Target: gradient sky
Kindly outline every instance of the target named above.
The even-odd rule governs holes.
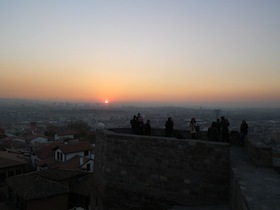
[[[70,0],[30,1],[0,1],[0,98],[11,98],[76,101],[103,102],[107,99],[110,103],[130,104],[128,103],[174,105],[206,105],[219,106],[224,105],[263,106],[280,106],[280,0],[239,0],[235,1],[219,0],[148,0],[74,1]]]

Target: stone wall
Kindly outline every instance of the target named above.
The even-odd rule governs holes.
[[[229,153],[230,146],[228,143],[212,142],[197,140],[168,138],[157,136],[143,136],[127,134],[122,134],[106,130],[97,132],[95,168],[103,177],[105,181],[103,200],[105,206],[115,208],[118,206],[133,208],[151,207],[151,205],[161,205],[152,207],[157,208],[163,208],[163,205],[210,205],[219,203],[228,202],[230,162]]]
[[[244,192],[241,187],[239,181],[240,178],[236,175],[234,170],[235,169],[231,168],[230,175],[230,206],[232,210],[249,210],[248,204],[246,200]]]
[[[280,185],[280,179],[279,174],[273,168],[269,167],[256,166],[250,159],[249,155],[245,148],[231,147],[231,159],[230,194],[230,206],[232,210],[259,210],[261,209],[278,210],[280,205],[279,193]]]
[[[253,163],[258,166],[272,167],[272,148],[271,146],[267,146],[258,139],[256,138],[251,138],[247,140],[246,141],[246,148],[250,158]]]
[[[180,130],[174,129],[172,135],[172,137],[180,139],[187,139],[191,137],[190,131],[186,130]],[[165,131],[164,129],[156,128],[152,128],[151,131],[151,136],[164,137],[165,137]],[[117,133],[128,134],[133,134],[131,129],[129,128],[114,128],[109,130]],[[204,139],[206,134],[204,134],[203,133]],[[196,135],[200,136],[202,135],[198,134]],[[205,131],[204,133],[206,133]]]

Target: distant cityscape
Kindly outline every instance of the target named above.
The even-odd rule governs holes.
[[[190,108],[171,106],[146,107],[136,106],[114,106],[110,104],[94,103],[81,103],[59,102],[38,101],[26,100],[16,100],[0,99],[0,128],[4,129],[8,135],[21,135],[29,128],[31,122],[36,122],[37,129],[43,131],[50,125],[59,127],[63,127],[71,122],[82,121],[88,124],[92,131],[101,126],[105,128],[126,128],[130,127],[130,121],[135,114],[141,113],[145,121],[149,119],[152,128],[163,128],[168,117],[172,117],[174,122],[174,129],[183,130],[190,130],[189,123],[192,117],[196,118],[201,131],[206,131],[217,118],[224,116],[228,119],[230,124],[229,128],[230,132],[239,132],[241,121],[244,120],[249,124],[249,135],[252,135],[263,141],[264,144],[271,145],[279,151],[278,144],[280,141],[280,109],[250,108],[212,108],[196,107]]]
[[[0,209],[6,209],[5,202],[1,204],[7,197],[7,189],[9,193],[9,199],[14,201],[16,206],[25,206],[32,200],[50,196],[54,196],[58,200],[53,204],[47,200],[49,206],[61,207],[61,209],[70,209],[79,206],[85,210],[90,204],[91,190],[89,189],[95,164],[95,137],[96,129],[106,129],[131,128],[130,121],[134,115],[141,114],[145,122],[149,119],[152,129],[164,129],[167,118],[171,117],[174,122],[174,130],[190,131],[190,119],[195,118],[201,131],[207,131],[212,122],[224,116],[230,123],[229,129],[230,133],[239,133],[241,121],[245,120],[249,126],[249,138],[256,138],[264,144],[273,148],[275,158],[280,154],[280,109],[260,109],[240,108],[236,109],[195,107],[191,108],[187,107],[164,106],[158,107],[123,106],[111,106],[110,104],[88,103],[53,102],[18,100],[7,100],[1,99],[0,104],[0,163]],[[27,198],[22,187],[17,186],[24,186],[31,191]],[[54,192],[44,191],[43,187],[55,189]],[[34,179],[38,180],[38,187],[32,187]],[[32,192],[41,188],[42,192]]]
[[[130,120],[136,113],[141,113],[145,121],[149,118],[152,128],[164,128],[165,121],[168,117],[172,117],[174,121],[174,129],[189,130],[189,123],[191,118],[196,118],[201,130],[205,131],[211,126],[211,122],[222,116],[226,117],[230,121],[229,131],[239,131],[240,124],[242,120],[246,120],[249,126],[249,134],[254,134],[261,138],[267,144],[271,143],[271,138],[276,138],[275,133],[279,132],[280,126],[280,109],[240,108],[233,109],[221,108],[211,109],[213,108],[196,107],[190,108],[170,106],[149,107],[127,106],[111,106],[110,104],[92,103],[49,102],[40,101],[18,100],[6,100],[2,99],[0,102],[0,127],[5,129],[7,133],[12,135],[20,133],[30,126],[30,122],[36,122],[43,131],[48,125],[63,126],[70,122],[77,121],[82,121],[88,124],[93,130],[99,126],[103,126],[107,128],[121,128],[130,127]]]

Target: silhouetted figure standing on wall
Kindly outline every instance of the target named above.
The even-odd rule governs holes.
[[[136,119],[137,119],[137,127],[136,125],[137,129],[137,134],[143,134],[144,132],[144,125],[143,118],[139,112]]]
[[[228,126],[229,128],[229,123],[227,119],[223,116],[221,118],[221,127],[222,141],[225,142],[229,142],[229,131]]]
[[[144,134],[147,135],[151,135],[151,129],[150,120],[146,120],[148,121],[144,124]]]
[[[209,141],[219,141],[219,132],[217,126],[217,122],[212,122],[212,123],[211,127],[208,128],[207,135]]]
[[[130,123],[133,135],[134,134],[136,134],[137,130],[137,118],[135,114],[132,119],[131,118]]]
[[[240,140],[241,146],[244,146],[245,137],[247,136],[248,132],[248,125],[245,120],[243,120],[240,126]]]
[[[218,117],[216,120],[216,125],[218,133],[218,137],[217,141],[220,141],[221,129],[221,125],[220,120]]]
[[[195,118],[192,118],[190,122],[190,129],[191,137],[192,139],[196,139],[196,134],[198,130],[198,126],[196,122]]]
[[[167,137],[171,137],[173,132],[173,128],[174,124],[172,118],[170,117],[169,116],[165,124],[165,136]]]

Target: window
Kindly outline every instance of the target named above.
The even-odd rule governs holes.
[[[0,183],[4,182],[6,177],[6,173],[5,172],[1,172],[0,175]]]
[[[89,155],[89,151],[84,151],[84,156],[88,156]]]
[[[56,154],[56,160],[62,161],[63,159],[63,153],[57,151]]]
[[[90,171],[90,164],[88,162],[87,167],[87,171]]]
[[[22,173],[22,170],[21,169],[17,169],[16,171],[16,175],[18,175]]]
[[[8,177],[14,176],[14,171],[12,170],[13,171],[8,171]]]

